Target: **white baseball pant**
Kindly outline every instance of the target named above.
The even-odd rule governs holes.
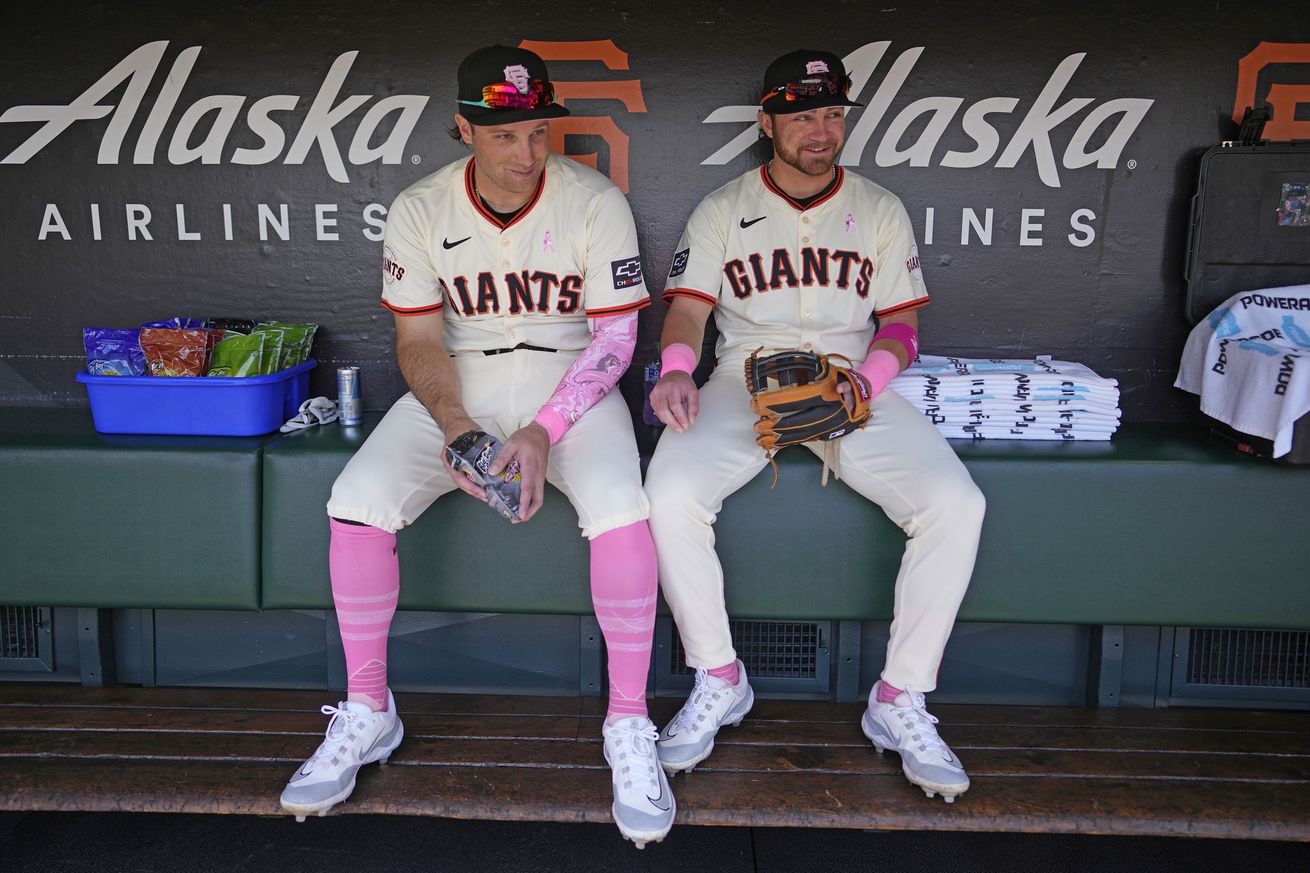
[[[898,688],[927,692],[936,689],[938,667],[973,570],[986,501],[949,445],[928,419],[890,388],[875,397],[867,427],[836,441],[841,479],[861,495],[878,504],[909,537],[894,588],[894,615],[882,679]],[[724,575],[714,550],[713,524],[725,498],[744,486],[768,464],[765,453],[754,441],[756,416],[750,409],[741,360],[726,354],[700,393],[700,411],[692,427],[681,435],[666,427],[647,473],[646,490],[651,502],[650,524],[659,559],[661,588],[675,618],[690,667],[716,668],[735,660],[724,597]],[[822,457],[824,443],[805,444]]]
[[[440,461],[446,438],[424,406],[410,392],[396,402],[336,479],[327,508],[329,516],[367,524],[393,533],[413,522],[439,497],[456,488]],[[549,451],[547,480],[565,494],[577,512],[582,535],[589,539],[648,518],[649,504],[641,486],[639,457],[628,409],[618,390],[613,390],[585,413]],[[497,355],[461,355],[454,358],[466,412],[482,429],[502,440],[532,421],[577,354],[520,350]]]

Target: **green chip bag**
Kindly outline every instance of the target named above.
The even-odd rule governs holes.
[[[225,338],[214,347],[207,376],[224,377],[238,377],[263,375],[264,351],[267,338],[260,335],[243,336],[232,331],[225,331]]]
[[[279,362],[283,355],[284,337],[280,331],[264,331],[257,329],[250,337],[259,338],[262,344],[263,352],[263,359],[260,371],[260,375],[270,375],[280,370]]]
[[[308,323],[302,324],[269,321],[262,322],[253,329],[257,331],[276,332],[283,335],[283,348],[279,363],[279,370],[298,365],[305,362],[309,358],[314,336],[318,328],[317,324]]]

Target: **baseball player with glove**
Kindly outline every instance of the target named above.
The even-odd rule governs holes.
[[[878,504],[909,536],[894,591],[895,609],[885,667],[871,691],[861,728],[877,749],[898,751],[906,777],[929,794],[952,800],[970,786],[963,765],[937,733],[923,696],[934,689],[942,654],[973,570],[985,500],[948,444],[922,414],[886,386],[917,354],[917,309],[928,302],[910,221],[898,197],[835,164],[844,141],[850,80],[835,53],[803,50],[783,55],[767,67],[761,92],[759,124],[772,143],[773,159],[708,195],[692,213],[673,260],[664,297],[670,304],[662,330],[663,376],[651,392],[651,406],[666,427],[645,480],[663,587],[696,678],[692,696],[659,736],[659,758],[666,771],[689,770],[709,755],[720,727],[739,724],[753,704],[753,693],[732,644],[712,526],[725,498],[754,478],[779,448],[801,441],[854,490]],[[711,312],[719,329],[716,369],[699,390],[691,378]]]
[[[382,304],[395,315],[398,362],[411,391],[398,400],[340,474],[327,507],[331,525],[330,574],[347,664],[348,700],[322,712],[332,716],[324,742],[291,779],[280,802],[295,815],[322,814],[351,794],[360,766],[388,758],[404,735],[387,682],[387,638],[400,587],[395,535],[440,497],[457,488],[486,503],[511,522],[528,522],[540,507],[547,479],[569,497],[590,547],[593,604],[607,645],[610,691],[603,749],[613,771],[614,815],[622,834],[639,846],[667,835],[676,807],[655,751],[657,731],[647,715],[645,695],[657,593],[657,569],[629,409],[613,387],[632,359],[639,310],[651,302],[642,275],[633,217],[622,193],[603,174],[549,152],[549,119],[565,116],[540,56],[520,48],[493,46],[473,52],[459,65],[456,133],[473,152],[406,188],[391,205],[384,235]]]

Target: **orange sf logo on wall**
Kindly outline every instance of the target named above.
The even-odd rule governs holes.
[[[1254,50],[1241,59],[1233,115],[1234,122],[1240,123],[1245,109],[1257,103],[1261,72],[1272,65],[1310,64],[1310,43],[1283,43],[1261,42]],[[1296,119],[1298,105],[1310,105],[1310,84],[1293,84],[1285,82],[1274,82],[1269,85],[1267,95],[1259,102],[1268,103],[1271,109],[1271,118],[1264,131],[1264,138],[1273,141],[1288,141],[1296,139],[1310,139],[1310,121]]]
[[[553,151],[566,155],[565,137],[571,135],[594,135],[604,139],[609,151],[609,177],[626,194],[629,190],[628,164],[629,138],[609,115],[603,116],[571,116],[551,121],[551,146]],[[629,70],[628,56],[610,40],[584,41],[544,41],[522,40],[520,47],[531,50],[547,61],[599,61],[611,70]],[[554,80],[558,101],[565,104],[573,100],[600,99],[620,101],[629,112],[647,112],[639,79],[579,82]],[[571,158],[594,168],[597,164],[598,154],[567,154]]]

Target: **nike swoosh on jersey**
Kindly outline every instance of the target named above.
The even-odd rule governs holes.
[[[749,221],[743,218],[739,220],[739,224],[742,229],[745,229],[767,218],[767,216],[762,216]]]
[[[465,237],[465,238],[452,242],[445,238],[443,238],[443,248],[449,250],[469,240],[472,237]]]

